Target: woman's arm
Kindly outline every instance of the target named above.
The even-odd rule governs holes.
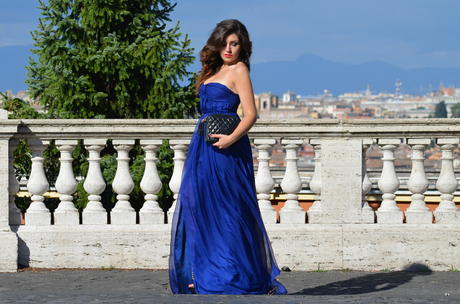
[[[221,149],[226,149],[236,142],[250,130],[257,120],[257,114],[251,80],[249,74],[247,67],[243,63],[239,63],[234,66],[229,79],[235,85],[236,93],[239,95],[241,104],[243,108],[244,116],[238,126],[231,135],[227,135],[217,134],[212,136],[220,140],[212,145],[218,147]]]

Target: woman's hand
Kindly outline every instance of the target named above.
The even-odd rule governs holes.
[[[217,142],[212,145],[221,149],[226,149],[236,142],[236,141],[231,135],[217,134],[211,134],[213,135],[209,135],[213,138],[217,138],[218,140]]]

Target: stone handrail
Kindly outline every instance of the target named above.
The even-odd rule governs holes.
[[[379,138],[429,138],[454,137],[460,135],[460,119],[433,119],[347,120],[328,119],[324,120],[303,119],[275,120],[265,119],[267,120],[259,120],[249,133],[251,138],[301,138],[346,137]],[[134,138],[140,139],[149,138],[189,138],[195,127],[197,120],[193,119],[159,120],[147,120],[127,119],[123,120],[93,119],[86,120],[76,119],[41,120],[27,119],[23,120],[0,120],[0,126],[13,128],[17,125],[16,137],[23,138],[30,138],[39,137],[43,139],[73,139],[98,137],[100,133],[109,138],[129,139]],[[2,129],[1,133],[9,133]]]

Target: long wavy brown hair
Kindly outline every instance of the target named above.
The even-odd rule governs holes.
[[[250,57],[252,53],[252,43],[249,38],[249,34],[245,26],[240,21],[233,19],[227,19],[229,20],[224,20],[217,24],[213,30],[206,44],[200,52],[200,59],[202,66],[196,86],[196,94],[197,94],[202,83],[218,72],[223,63],[223,61],[220,55],[220,49],[226,42],[227,37],[232,34],[236,34],[238,36],[241,46],[241,50],[239,56],[240,61],[244,63],[250,71]]]

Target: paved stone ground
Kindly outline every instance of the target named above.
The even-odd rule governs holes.
[[[283,272],[278,278],[287,287],[289,294],[284,296],[250,295],[229,296],[225,295],[173,295],[169,289],[168,274],[165,270],[154,271],[150,270],[53,270],[28,269],[17,273],[0,273],[0,303],[169,303],[460,303],[460,272],[368,272],[346,271],[308,272]]]

